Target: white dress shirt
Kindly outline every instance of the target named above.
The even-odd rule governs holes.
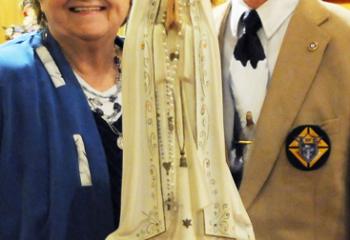
[[[239,21],[243,13],[251,9],[242,0],[232,0],[232,8],[226,28],[224,44],[224,57],[226,65],[222,67],[230,67],[229,76],[232,90],[235,100],[236,108],[240,116],[242,127],[246,126],[246,113],[250,110],[253,114],[253,119],[256,124],[264,101],[269,80],[271,79],[284,36],[288,26],[291,17],[299,1],[300,0],[268,0],[256,10],[262,22],[262,27],[257,33],[263,47],[266,57],[265,61],[259,61],[257,69],[253,69],[248,61],[247,67],[240,67],[233,55],[234,48],[238,39],[241,35],[243,31],[242,23]]]

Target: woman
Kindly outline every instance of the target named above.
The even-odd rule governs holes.
[[[118,227],[121,177],[121,142],[120,67],[121,42],[117,39],[118,46],[114,44],[115,34],[126,19],[130,6],[130,1],[124,0],[82,1],[76,0],[35,0],[44,28],[39,32],[23,36],[0,46],[0,231],[0,239],[37,240],[101,240]]]
[[[239,196],[225,160],[222,102],[219,56],[219,50],[212,21],[210,0],[148,0],[134,1],[130,18],[124,52],[123,75],[127,80],[123,84],[123,114],[125,142],[123,175],[122,209],[119,229],[108,237],[108,240],[142,240],[146,239],[179,240],[201,240],[218,239],[255,240],[252,225]],[[138,151],[133,151],[137,145]]]

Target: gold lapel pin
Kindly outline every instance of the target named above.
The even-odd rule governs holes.
[[[311,41],[313,42],[310,42],[308,46],[308,50],[309,52],[313,52],[317,50],[319,47],[319,43],[315,41]]]

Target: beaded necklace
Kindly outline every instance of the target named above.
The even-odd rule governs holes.
[[[115,82],[117,84],[107,91],[107,94],[100,93],[87,84],[76,72],[76,75],[86,97],[90,108],[93,112],[97,113],[101,118],[103,118],[108,125],[111,130],[115,135],[117,137],[116,144],[118,148],[123,149],[123,137],[122,132],[117,129],[113,124],[115,122],[121,117],[121,109],[122,111],[121,101],[120,97],[122,88],[121,79],[121,60],[117,55],[114,59],[114,63],[117,71]]]

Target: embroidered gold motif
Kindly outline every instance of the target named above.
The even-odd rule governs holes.
[[[143,50],[144,58],[144,72],[145,100],[146,113],[145,111],[148,148],[150,153],[149,166],[149,171],[151,179],[150,186],[150,195],[153,200],[154,207],[148,212],[142,212],[145,217],[136,236],[140,239],[148,239],[164,231],[165,231],[163,202],[158,201],[161,190],[157,183],[160,177],[158,169],[160,164],[160,157],[158,153],[159,144],[157,124],[156,103],[155,98],[156,98],[154,89],[155,87],[153,79],[154,71],[151,63],[153,62],[150,47],[152,37],[151,35],[152,29],[145,28],[144,35],[144,40],[141,44],[141,49]],[[156,0],[150,0],[153,7],[149,13],[148,20],[152,24],[155,20],[157,8],[156,6],[160,2]]]
[[[161,232],[161,222],[158,214],[156,208],[155,209],[151,211],[148,213],[142,213],[144,214],[146,218],[144,222],[145,222],[144,226],[139,233],[136,234],[137,237],[141,239],[146,239],[157,233]]]
[[[329,149],[328,144],[310,127],[305,127],[304,129],[295,140],[291,142],[289,146],[289,150],[299,161],[304,167],[308,168],[312,168],[321,158]]]
[[[184,219],[183,221],[182,219],[183,225],[184,227],[189,228],[191,225],[192,227],[192,220],[190,219]]]
[[[163,166],[166,170],[166,174],[169,175],[169,170],[171,169],[172,165],[172,163],[170,162],[165,162],[162,164]]]
[[[210,223],[215,233],[225,235],[229,233],[230,231],[229,226],[229,221],[232,221],[232,219],[230,219],[230,209],[229,209],[227,204],[222,204],[221,206],[218,202],[216,205],[215,203],[214,214],[214,219],[210,221]]]

